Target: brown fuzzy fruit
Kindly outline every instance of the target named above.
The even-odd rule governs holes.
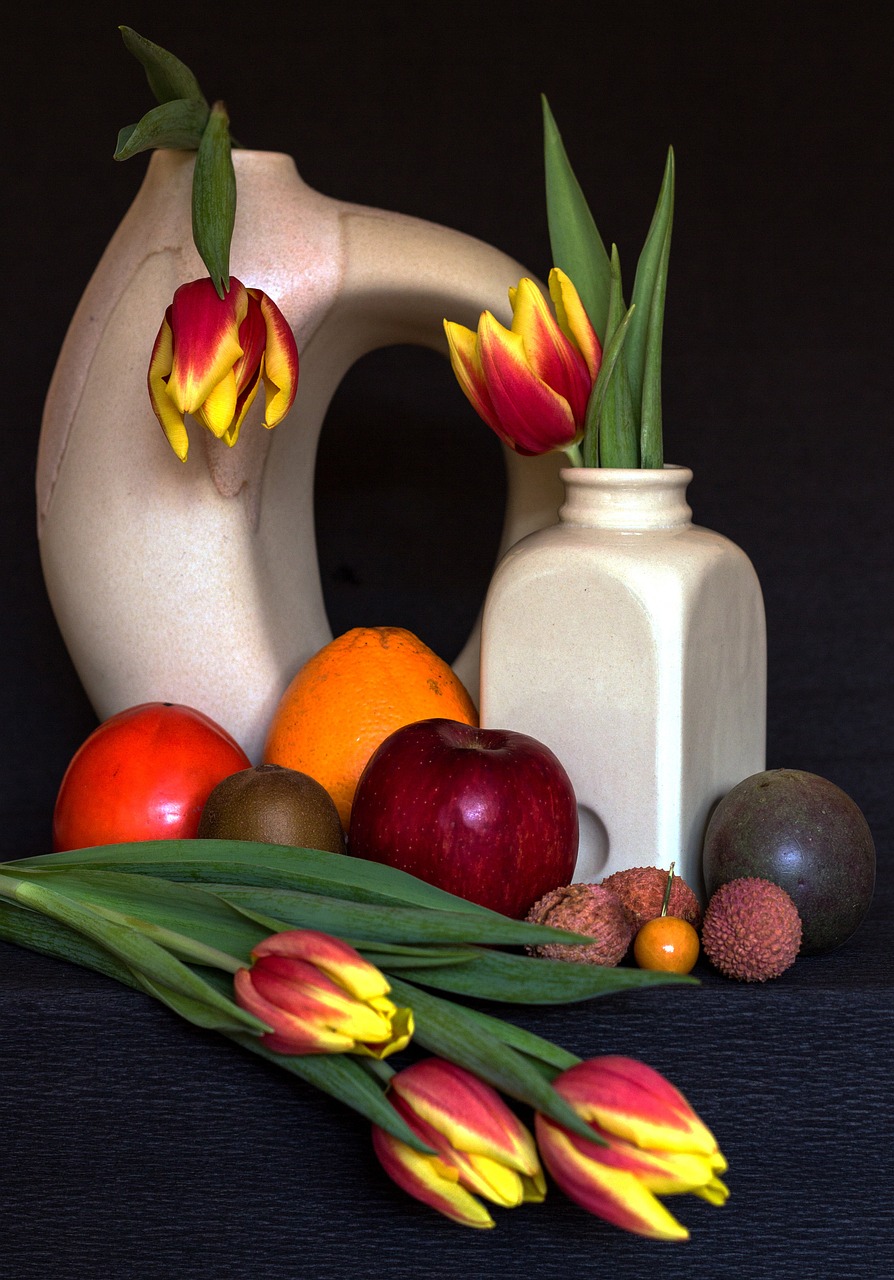
[[[601,885],[614,891],[620,898],[637,929],[647,921],[661,915],[669,871],[653,866],[625,869],[615,872],[604,879]],[[697,930],[702,926],[702,910],[696,895],[682,877],[674,875],[666,914],[685,920]]]
[[[210,794],[201,815],[198,831],[199,838],[243,840],[319,849],[337,853],[345,853],[344,833],[334,802],[321,784],[306,774],[275,764],[261,764],[238,772],[222,780]]]
[[[744,877],[725,883],[712,895],[706,911],[702,933],[702,947],[709,960],[723,975],[745,981],[765,981],[779,976],[793,964],[801,947],[802,927],[798,911],[789,895],[776,884],[760,878]]]
[[[531,953],[547,958],[611,966],[617,965],[629,949],[635,930],[634,925],[616,893],[599,885],[578,883],[555,889],[543,896],[530,910],[527,916],[528,921],[568,930],[593,937],[594,943],[587,945],[552,943],[530,948]]]

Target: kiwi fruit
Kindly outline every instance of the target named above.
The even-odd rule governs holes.
[[[326,850],[335,853],[345,853],[344,831],[334,802],[322,785],[305,773],[271,763],[257,765],[235,773],[225,778],[212,790],[202,811],[197,834],[199,838],[244,840]]]

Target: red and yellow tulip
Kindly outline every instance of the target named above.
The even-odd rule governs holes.
[[[150,400],[155,413],[177,457],[186,461],[189,441],[184,418],[188,413],[229,446],[235,445],[243,421],[263,380],[266,400],[264,426],[271,429],[285,417],[293,403],[297,387],[299,359],[294,337],[279,308],[265,293],[231,278],[229,291],[221,299],[209,277],[179,286],[166,313],[153,347],[148,376]]]
[[[285,1055],[353,1053],[381,1059],[406,1047],[413,1033],[412,1011],[396,1007],[388,997],[390,986],[382,973],[345,942],[315,930],[287,930],[270,936],[252,950],[252,967],[240,969],[234,977],[236,1003],[273,1029],[260,1040],[269,1049]]]
[[[476,1228],[491,1228],[495,1223],[479,1196],[502,1207],[515,1207],[524,1202],[541,1202],[545,1194],[545,1181],[532,1136],[493,1088],[458,1066],[438,1058],[427,1058],[393,1075],[388,1096],[395,1109],[418,1136],[438,1154],[422,1154],[374,1125],[373,1143],[380,1162],[391,1178],[406,1192],[459,1223]]]
[[[688,1232],[667,1210],[656,1196],[690,1191],[714,1204],[722,1204],[730,1194],[719,1176],[728,1167],[713,1136],[679,1092],[661,1074],[642,1063],[624,1057],[606,1056],[587,1060],[566,1070],[553,1083],[557,1091],[568,1101],[606,1145],[578,1137],[538,1112],[536,1119],[537,1143],[546,1167],[561,1189],[583,1208],[625,1230],[651,1238],[687,1240]]]
[[[554,267],[549,276],[549,290],[555,312],[554,317],[541,291],[531,279],[524,279],[508,293],[514,317],[508,330],[488,311],[481,313],[477,333],[455,322],[444,321],[453,369],[461,388],[479,415],[511,449],[526,455],[573,449],[582,437],[588,400],[600,368],[602,353],[599,341],[572,282],[560,269]]]

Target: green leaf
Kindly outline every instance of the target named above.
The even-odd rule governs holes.
[[[229,253],[235,221],[237,190],[232,158],[228,116],[221,102],[213,106],[199,146],[194,170],[192,194],[192,225],[195,244],[221,299],[229,289]]]
[[[599,372],[588,402],[585,419],[585,443],[584,466],[602,465],[598,442],[601,438],[600,426],[605,398],[612,384],[634,311],[631,306],[616,329],[611,340],[605,348]]]
[[[247,841],[198,839],[124,843],[34,856],[0,864],[0,872],[55,868],[109,868],[177,881],[291,889],[361,902],[439,908],[473,915],[495,921],[504,921],[508,918],[435,887],[403,871],[360,858],[313,849]]]
[[[625,351],[623,341],[615,351],[602,393],[602,407],[598,417],[599,463],[602,467],[635,468],[639,466],[638,431],[638,414],[632,399],[627,375]],[[625,318],[618,250],[613,244],[611,259],[611,283],[608,316],[606,327],[606,344],[610,345],[620,326],[626,321],[625,329],[635,325],[635,319],[628,311]]]
[[[570,163],[556,123],[546,98],[542,95],[547,215],[552,259],[554,264],[567,274],[575,286],[595,331],[602,342],[608,312],[611,278],[610,260],[587,203]]]
[[[351,1108],[369,1120],[420,1152],[432,1154],[434,1150],[418,1138],[387,1100],[383,1090],[351,1055],[341,1054],[297,1056],[285,1056],[268,1051],[259,1041],[237,1034],[229,1034],[230,1038],[247,1049],[313,1086]]]
[[[663,465],[663,442],[661,388],[661,360],[665,301],[674,204],[675,173],[673,148],[669,149],[657,205],[637,267],[633,296],[638,312],[626,349],[632,395],[640,407],[640,448],[643,467],[656,468]]]
[[[15,887],[16,899],[79,932],[104,948],[129,968],[136,975],[144,975],[161,986],[205,1005],[215,1012],[229,1017],[229,1025],[259,1033],[265,1029],[265,1024],[241,1009],[230,999],[221,995],[186,965],[136,929],[108,921],[93,911],[41,884],[21,881]]]
[[[465,1007],[469,1022],[476,1025],[482,1031],[494,1036],[507,1045],[524,1053],[526,1057],[542,1064],[549,1071],[549,1078],[554,1078],[555,1074],[579,1063],[581,1059],[576,1055],[549,1041],[514,1024],[469,1007]]]
[[[221,884],[206,886],[226,902],[257,917],[257,913],[287,922],[290,927],[307,927],[367,941],[385,941],[397,943],[487,943],[491,945],[519,946],[557,940],[564,935],[567,941],[579,940],[579,935],[494,914],[490,916],[428,907],[422,908],[359,903],[325,895],[260,887],[235,887]]]
[[[0,900],[0,938],[31,950],[93,970],[133,988],[139,985],[128,967],[95,942],[58,921],[49,919],[41,913],[19,903]]]
[[[629,990],[670,984],[696,984],[698,980],[687,976],[625,967],[611,967],[519,955],[481,948],[474,960],[461,966],[415,972],[410,968],[402,968],[401,975],[407,980],[470,997],[520,1004],[551,1004],[576,1002]]]
[[[21,878],[44,884],[94,909],[111,911],[127,917],[137,917],[148,924],[196,939],[245,963],[252,948],[270,931],[252,922],[241,912],[208,889],[164,879],[111,870],[45,867],[38,870],[24,870],[17,872]]]
[[[412,1007],[415,1021],[414,1042],[470,1071],[497,1089],[546,1114],[564,1126],[596,1142],[595,1135],[573,1109],[552,1087],[539,1068],[500,1037],[492,1034],[463,1007],[444,1000],[401,980],[392,983],[392,997]]]
[[[164,148],[187,150],[198,150],[209,116],[208,104],[194,99],[176,99],[158,106],[146,113],[136,125],[126,127],[120,130],[114,160],[123,161],[138,153],[151,149]]]
[[[176,99],[195,99],[207,103],[196,78],[186,65],[173,55],[142,36],[128,26],[119,26],[124,43],[129,52],[143,65],[151,90],[160,104]]]

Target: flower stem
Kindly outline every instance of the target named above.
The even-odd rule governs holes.
[[[573,443],[565,447],[563,451],[568,459],[569,465],[573,467],[583,467],[583,459],[580,446]]]

